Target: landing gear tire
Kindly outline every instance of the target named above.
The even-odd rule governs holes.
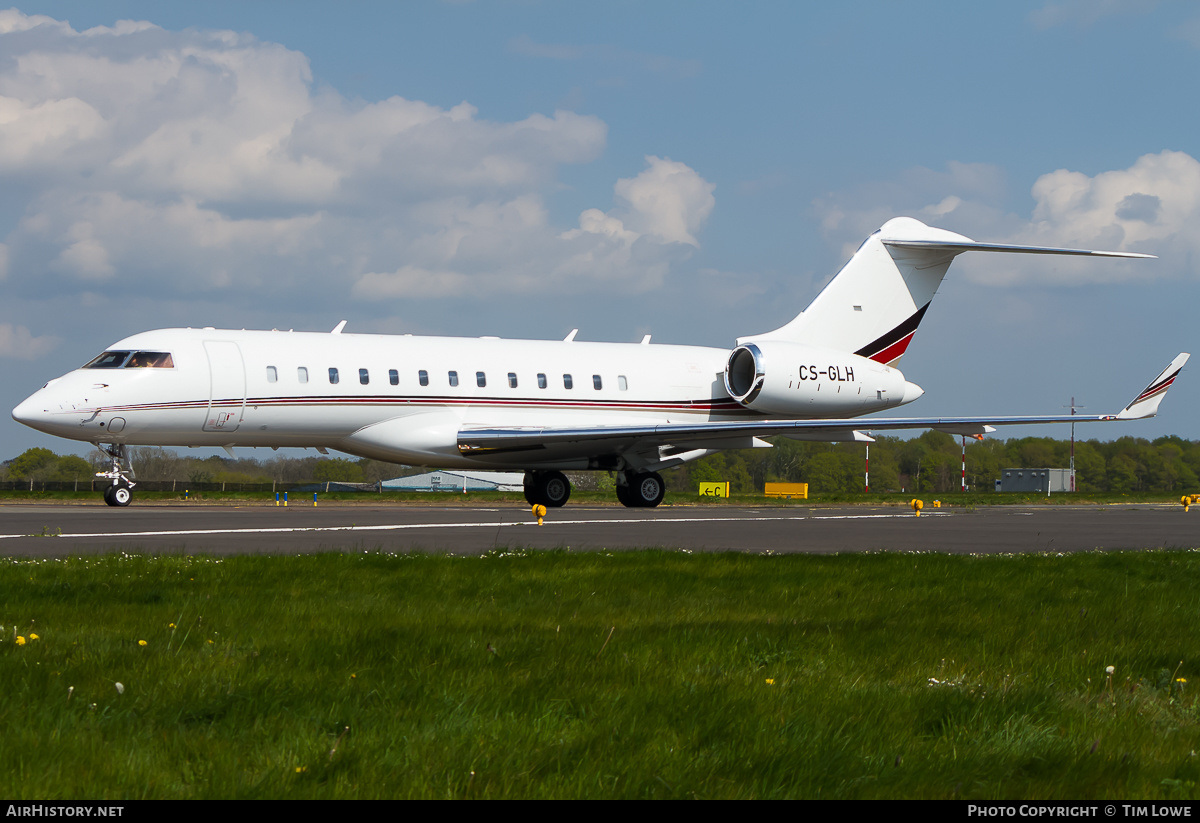
[[[569,499],[571,492],[571,483],[563,473],[556,471],[526,473],[524,481],[524,493],[527,501],[532,505],[542,504],[549,508],[555,508],[562,507]]]
[[[661,476],[657,472],[637,473],[630,473],[626,474],[627,482],[624,486],[618,484],[617,491],[618,500],[627,507],[641,507],[650,508],[658,506],[661,502],[665,495],[665,484]]]
[[[107,486],[103,493],[104,500],[107,505],[117,507],[124,507],[130,504],[132,497],[132,491],[128,486],[122,485],[115,486]]]

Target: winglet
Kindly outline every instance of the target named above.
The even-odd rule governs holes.
[[[1128,405],[1121,412],[1116,415],[1116,419],[1136,419],[1154,416],[1163,397],[1190,356],[1188,353],[1180,353],[1165,370],[1161,373]]]

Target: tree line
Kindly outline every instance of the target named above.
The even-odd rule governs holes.
[[[863,492],[866,444],[806,442],[776,437],[773,448],[723,452],[663,473],[670,490],[693,492],[700,482],[728,481],[734,493],[760,492],[765,482],[807,482],[814,493]],[[142,480],[248,483],[375,482],[426,471],[427,467],[397,465],[374,460],[337,457],[274,455],[267,459],[219,456],[198,457],[156,447],[131,449],[136,476]],[[1074,458],[1079,492],[1200,492],[1200,442],[1167,435],[1154,440],[1126,437],[1111,441],[1076,441]],[[960,489],[962,471],[960,438],[931,430],[915,438],[880,437],[870,444],[870,484],[872,492],[901,491],[916,493],[954,491]],[[1005,468],[1069,468],[1071,442],[1045,437],[966,440],[966,480],[970,491],[989,492]],[[97,451],[86,459],[73,455],[60,456],[45,448],[33,448],[0,465],[0,480],[68,481],[90,479],[95,471],[108,468],[107,459]],[[609,488],[610,479],[596,473],[580,473],[571,477],[581,488]]]

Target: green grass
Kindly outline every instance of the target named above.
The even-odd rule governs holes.
[[[0,792],[11,799],[487,797],[1196,798],[1200,776],[1199,552],[1166,552],[988,557],[899,554],[828,556],[693,555],[677,552],[587,553],[507,551],[474,558],[364,553],[218,559],[124,555],[56,561],[7,561],[0,565]]]

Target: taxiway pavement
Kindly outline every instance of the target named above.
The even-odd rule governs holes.
[[[892,507],[778,507],[672,506],[649,510],[581,506],[552,510],[541,527],[524,508],[344,506],[178,505],[113,508],[82,505],[9,505],[0,506],[0,556],[51,557],[123,551],[224,555],[233,554],[344,551],[428,552],[474,554],[509,547],[581,550],[659,548],[710,551],[790,552],[917,551],[965,553],[1009,553],[1200,547],[1200,513],[1185,513],[1181,507],[1151,504],[1111,506],[1002,506],[926,509],[918,519],[911,511]]]

